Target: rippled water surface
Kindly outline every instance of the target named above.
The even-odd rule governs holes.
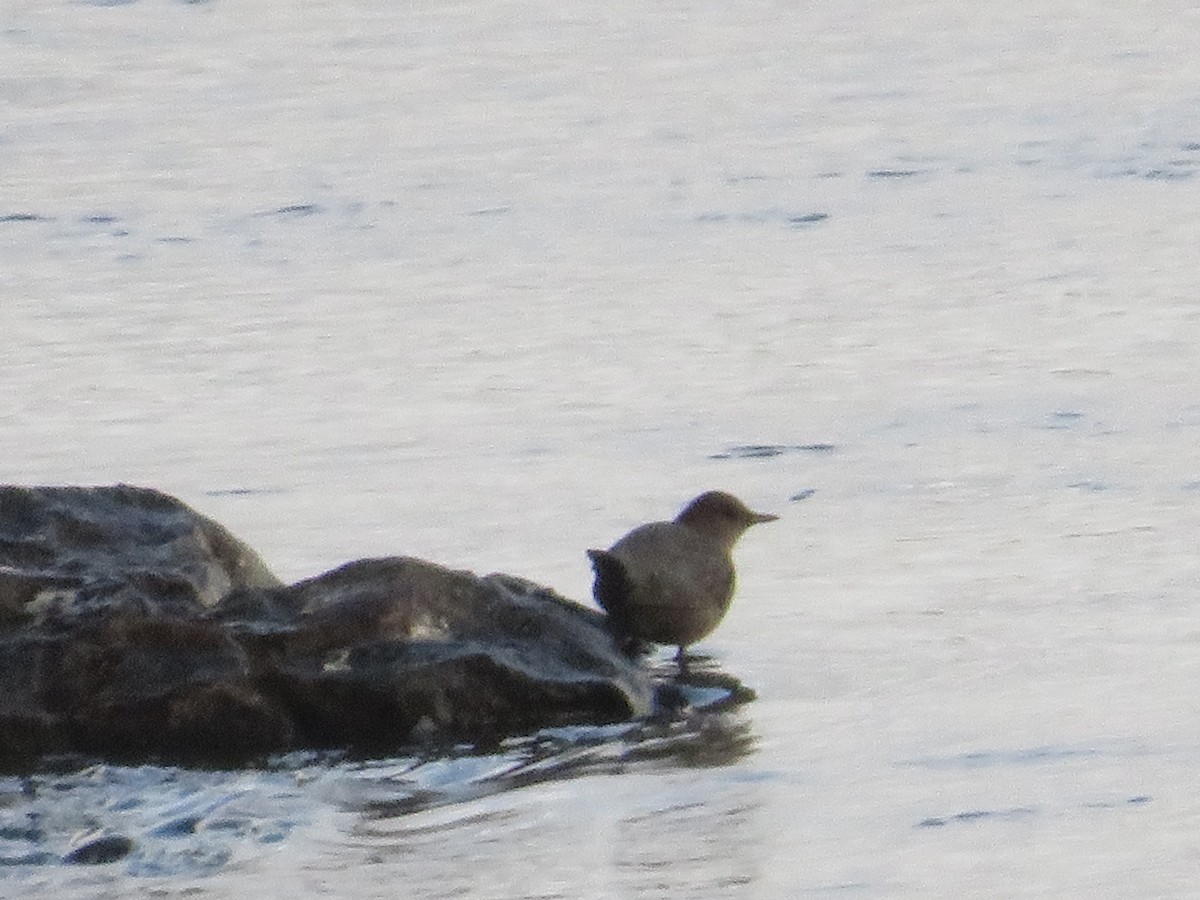
[[[591,590],[584,552],[717,486],[783,517],[743,539],[738,602],[720,630],[699,646],[710,666],[755,688],[757,701],[668,723],[545,733],[493,748],[380,760],[295,756],[236,773],[61,761],[0,781],[0,896],[705,897],[1190,896],[1195,884],[1200,647],[1195,598],[1200,585],[1200,267],[1200,17],[1188,3],[838,3],[254,2],[10,0],[0,8],[0,480],[22,483],[142,483],[176,494],[253,544],[281,577],[297,580],[353,558],[402,552],[480,571],[509,570],[581,599]]]

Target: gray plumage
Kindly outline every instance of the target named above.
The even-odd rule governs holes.
[[[678,645],[681,659],[686,646],[705,637],[719,624],[729,607],[735,587],[735,571],[730,551],[743,532],[753,524],[775,520],[778,516],[750,511],[740,500],[724,492],[710,491],[692,500],[673,522],[655,522],[637,527],[606,551],[587,550],[595,571],[594,596],[607,613],[616,633],[633,640]]]

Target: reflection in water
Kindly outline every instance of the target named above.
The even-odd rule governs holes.
[[[363,763],[342,784],[341,806],[359,812],[350,840],[368,860],[396,871],[411,896],[479,895],[484,886],[494,896],[580,896],[579,885],[592,885],[594,896],[705,896],[755,882],[760,870],[762,784],[746,779],[744,767],[731,767],[754,753],[757,739],[739,698],[751,696],[741,684],[699,659],[687,674],[671,681],[687,705],[673,717],[616,726],[556,729],[509,742],[496,754]],[[664,668],[657,678],[677,674]]]
[[[737,710],[755,694],[704,656],[693,658],[686,673],[677,672],[663,663],[652,672],[672,701],[673,713],[642,721],[604,726],[582,726],[554,728],[504,742],[496,754],[480,754],[467,750],[425,758],[363,763],[359,772],[364,795],[358,808],[373,818],[390,818],[546,782],[592,774],[611,774],[623,771],[632,764],[654,762],[688,769],[729,765],[749,755],[756,745],[749,721]]]
[[[749,722],[734,713],[704,711],[673,722],[647,722],[598,735],[595,728],[563,729],[514,742],[503,752],[494,756],[420,760],[383,775],[371,765],[361,773],[373,781],[374,791],[403,794],[395,797],[374,797],[359,807],[372,818],[386,819],[552,781],[594,774],[618,774],[638,763],[656,763],[689,768],[727,766],[749,755],[755,745]],[[394,761],[381,765],[394,768]]]
[[[488,798],[479,803],[387,820],[364,821],[350,839],[360,856],[386,869],[413,897],[478,896],[505,897],[725,897],[730,889],[759,883],[764,871],[765,797],[762,785],[702,782],[677,773],[655,776],[627,773],[620,778],[589,777],[573,781],[570,790],[546,784],[525,792]]]

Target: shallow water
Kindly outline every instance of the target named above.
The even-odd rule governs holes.
[[[584,598],[591,580],[583,552],[716,486],[783,516],[739,547],[740,596],[725,625],[699,648],[760,696],[679,740],[586,730],[450,760],[290,758],[238,773],[98,766],[0,783],[0,895],[245,897],[249,892],[421,897],[1188,896],[1194,878],[1200,633],[1194,613],[1200,460],[1197,354],[1200,169],[1198,13],[1186,4],[946,3],[845,4],[417,3],[75,2],[16,0],[0,8],[1,96],[6,111],[0,153],[0,480],[22,483],[144,483],[176,494],[253,544],[282,578],[303,578],[352,558],[405,552],[480,571],[508,570]],[[133,838],[133,851],[108,865],[65,865],[61,857],[98,828]]]

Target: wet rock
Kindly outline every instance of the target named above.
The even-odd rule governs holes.
[[[404,557],[358,561],[288,587],[274,577],[256,554],[221,526],[161,492],[124,486],[92,488],[0,486],[0,764],[10,768],[46,753],[95,753],[137,758],[160,756],[234,760],[300,747],[393,747],[416,741],[486,741],[547,725],[618,721],[648,714],[655,704],[651,680],[639,665],[619,652],[601,615],[524,580],[504,575],[479,576]]]
[[[89,865],[99,865],[115,862],[129,855],[135,847],[134,842],[126,836],[115,834],[98,836],[80,844],[64,855],[63,862],[68,864]]]
[[[549,724],[616,721],[648,712],[652,700],[648,679],[637,665],[618,651],[601,615],[530,583],[503,574],[481,577],[410,558],[361,560],[282,590],[257,595],[259,618],[246,618],[246,594],[233,595],[228,605],[213,611],[264,666],[259,682],[291,710],[304,743],[319,746],[346,742],[346,735],[359,744],[395,743],[397,737],[484,740]]]
[[[84,615],[93,607],[108,613],[115,606],[147,612],[194,612],[214,605],[236,587],[272,587],[280,584],[254,552],[215,521],[203,517],[178,500],[153,490],[120,485],[113,487],[32,487],[0,486],[0,607],[5,618],[58,618]]]

